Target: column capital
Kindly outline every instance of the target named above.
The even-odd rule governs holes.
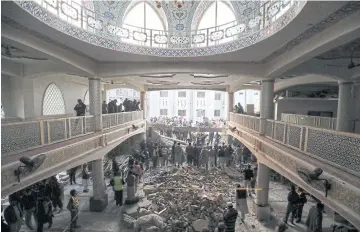
[[[101,78],[94,77],[90,77],[87,79],[92,80],[97,80],[101,81]]]
[[[262,79],[261,82],[274,82],[276,80],[274,79]]]
[[[342,81],[338,81],[338,85],[343,85],[354,84],[354,82],[352,81],[344,80]]]

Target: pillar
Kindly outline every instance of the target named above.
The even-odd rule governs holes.
[[[102,107],[101,80],[98,78],[89,78],[89,94],[90,110],[90,114],[94,116],[95,130],[96,132],[101,131],[102,131]]]
[[[274,104],[273,100],[274,96],[274,80],[270,79],[268,80],[262,80],[260,104],[260,135],[264,135],[265,134],[266,124],[266,119],[273,119],[274,117]]]
[[[349,132],[353,132],[354,122],[354,109],[355,104],[354,95],[354,86],[353,82],[340,82],[339,85],[339,95],[338,100],[337,115],[337,119],[336,130],[340,131]]]
[[[90,199],[90,211],[101,212],[107,207],[108,203],[108,197],[106,192],[105,191],[104,184],[105,178],[104,180],[103,162],[103,158],[92,161],[92,171],[91,171],[93,186],[93,195]]]
[[[228,145],[232,145],[233,137],[231,135],[227,135],[227,143]]]
[[[107,87],[108,86],[104,85],[104,88],[102,92],[102,101],[106,101],[104,102],[108,103],[107,100]]]
[[[143,118],[146,118],[146,93],[145,91],[141,91],[140,94],[140,103],[141,109],[143,112]]]
[[[234,94],[232,93],[228,93],[228,109],[227,120],[230,120],[230,112],[233,112],[234,106]]]
[[[262,163],[258,163],[257,177],[256,182],[256,189],[257,187],[256,194],[256,198],[254,203],[255,213],[259,221],[264,221],[270,220],[270,207],[268,203],[269,192],[270,174],[270,170],[267,166]]]

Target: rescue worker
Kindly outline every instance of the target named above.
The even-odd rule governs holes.
[[[68,203],[67,208],[71,213],[70,230],[70,232],[74,231],[74,229],[79,228],[81,227],[78,225],[77,224],[78,215],[79,211],[79,201],[77,198],[77,193],[75,189],[72,189],[70,192],[70,196],[71,196]]]
[[[201,165],[205,165],[207,171],[209,168],[209,152],[207,148],[205,147],[203,147],[201,151],[201,155],[200,153],[201,159]]]
[[[235,232],[235,225],[237,218],[238,214],[237,210],[233,208],[233,204],[230,202],[227,203],[227,208],[225,212],[223,217],[225,225],[226,225],[226,232]]]
[[[284,223],[287,223],[290,213],[291,214],[290,221],[293,225],[294,221],[295,216],[296,218],[297,205],[299,201],[299,196],[295,190],[295,186],[293,185],[291,185],[291,187],[290,191],[288,195],[288,203],[286,211],[286,214],[284,219]]]
[[[181,147],[179,142],[175,147],[175,166],[176,164],[179,168],[180,164],[182,167],[183,151]]]
[[[114,177],[113,178],[110,182],[111,186],[113,186],[114,194],[115,192],[115,197],[116,205],[122,206],[123,204],[123,186],[125,183],[122,176],[119,172],[115,172],[117,173],[114,173]]]
[[[300,223],[301,221],[302,216],[303,208],[307,201],[306,195],[303,189],[299,187],[298,190],[299,199],[297,207],[296,218],[297,218],[296,223]]]

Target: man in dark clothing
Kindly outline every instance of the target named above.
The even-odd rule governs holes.
[[[309,212],[306,223],[307,229],[308,232],[322,232],[322,226],[323,214],[324,206],[322,203],[318,202],[317,205],[312,207]]]
[[[73,232],[75,228],[80,228],[79,224],[78,226],[77,223],[78,216],[79,210],[79,201],[76,196],[77,196],[76,190],[74,189],[73,188],[70,192],[70,196],[71,196],[68,203],[67,208],[71,213],[70,230],[70,232]]]
[[[173,165],[175,165],[175,151],[176,143],[175,140],[172,146],[171,155],[171,160]]]
[[[56,210],[58,206],[59,208],[60,209],[58,213],[60,213],[63,209],[63,204],[61,198],[61,189],[60,185],[57,180],[56,177],[52,177],[52,178],[49,184],[51,191],[51,198],[54,209],[55,210]]]
[[[307,201],[306,195],[303,189],[302,188],[298,188],[299,201],[297,207],[297,211],[296,216],[297,218],[296,223],[300,223],[301,221],[303,209],[304,205]]]
[[[43,231],[43,227],[45,223],[49,223],[48,229],[49,228],[51,228],[52,224],[52,216],[53,218],[52,211],[52,207],[51,202],[48,197],[46,197],[44,193],[45,191],[45,186],[41,186],[39,189],[39,194],[36,209],[36,213],[35,213],[38,227],[37,228],[37,232],[41,232]]]
[[[102,106],[102,114],[107,114],[108,112],[108,104],[107,106],[106,101],[103,101]]]
[[[219,146],[218,151],[219,164],[220,168],[224,169],[225,167],[226,160],[225,155],[225,151],[223,147],[221,146]]]
[[[190,142],[188,146],[187,146],[185,151],[187,155],[187,163],[188,165],[192,165],[192,164],[193,159],[192,161],[193,156],[192,158],[193,153],[192,155],[193,151],[193,148]]]
[[[70,168],[69,173],[70,185],[72,185],[72,183],[77,184],[76,181],[76,170],[77,168],[75,167],[71,169]]]
[[[195,166],[199,167],[200,165],[200,155],[201,149],[196,143],[195,146],[193,148],[193,162]]]
[[[4,218],[8,225],[9,225],[10,229],[11,232],[19,232],[22,224],[23,224],[22,216],[23,214],[17,197],[16,194],[13,194],[9,196],[9,200],[10,204],[4,211]]]
[[[74,108],[74,109],[76,112],[76,116],[85,116],[86,106],[82,101],[81,99],[76,100],[78,101],[78,103]]]
[[[291,189],[288,195],[288,203],[286,211],[285,220],[284,218],[284,223],[287,223],[290,213],[291,215],[290,220],[292,224],[294,223],[294,219],[296,216],[297,205],[299,201],[299,196],[295,190],[295,186],[293,185],[291,185]]]
[[[231,144],[228,144],[228,145],[225,149],[226,165],[226,166],[230,166],[231,164],[232,158],[231,158],[234,151],[232,147],[231,148]]]
[[[251,170],[251,165],[248,165],[247,169],[246,169],[242,171],[244,174],[244,184],[246,189],[247,187],[249,196],[251,196],[252,189],[251,188],[251,181],[254,176],[254,173],[252,169]]]
[[[25,194],[22,196],[21,201],[21,208],[24,212],[25,216],[25,225],[31,230],[33,230],[32,222],[32,218],[35,211],[36,204],[36,200],[34,195],[31,193],[31,189],[27,188],[25,191]]]
[[[227,205],[227,210],[225,212],[223,217],[225,225],[226,225],[226,232],[235,232],[235,225],[238,214],[237,210],[233,208],[233,204],[230,202],[228,202]]]
[[[209,138],[208,139],[210,144],[212,145],[213,143],[214,136],[214,132],[209,132]]]

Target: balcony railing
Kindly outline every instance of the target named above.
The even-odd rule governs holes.
[[[326,117],[312,116],[293,114],[288,114],[282,113],[281,116],[281,121],[290,123],[295,124],[313,127],[321,128],[325,129],[334,130],[336,129],[336,123],[337,119],[336,118]]]
[[[195,30],[186,30],[186,28],[166,31],[143,28],[125,24],[121,25],[112,23],[120,20],[110,20],[104,15],[99,15],[92,9],[87,8],[78,1],[72,0],[63,1],[59,0],[35,0],[34,2],[26,1],[14,1],[36,17],[50,25],[53,20],[49,19],[53,16],[45,15],[49,13],[66,23],[70,24],[75,28],[79,28],[85,31],[109,40],[109,43],[122,43],[151,48],[169,49],[188,48],[205,48],[236,41],[244,37],[248,37],[261,30],[265,30],[263,37],[270,36],[289,22],[297,15],[305,4],[305,1],[271,1],[261,2],[260,6],[253,9],[251,14],[242,17],[237,21],[233,21],[219,26]],[[274,25],[278,20],[280,25]],[[59,27],[57,28],[60,30],[66,30]],[[65,33],[71,34],[71,32],[65,31]],[[291,12],[287,16],[284,14]],[[284,21],[280,19],[283,16]],[[58,26],[62,23],[56,23]],[[41,9],[37,6],[41,6]]]
[[[95,122],[93,116],[82,116],[80,117],[73,117],[49,119],[42,120],[11,123],[6,123],[1,125],[1,150],[2,156],[5,156],[43,146],[67,140],[95,132]],[[143,118],[143,111],[134,111],[136,112],[131,112],[112,114],[103,115],[103,128],[108,129],[127,122],[138,120]]]
[[[350,172],[356,175],[360,175],[360,135],[358,134],[335,131],[312,127],[293,124],[280,121],[270,120],[266,120],[265,135],[268,138],[283,145],[301,152],[337,167],[345,171]],[[230,113],[230,121],[247,128],[255,132],[259,132],[260,118],[253,119],[254,117],[245,115]]]

